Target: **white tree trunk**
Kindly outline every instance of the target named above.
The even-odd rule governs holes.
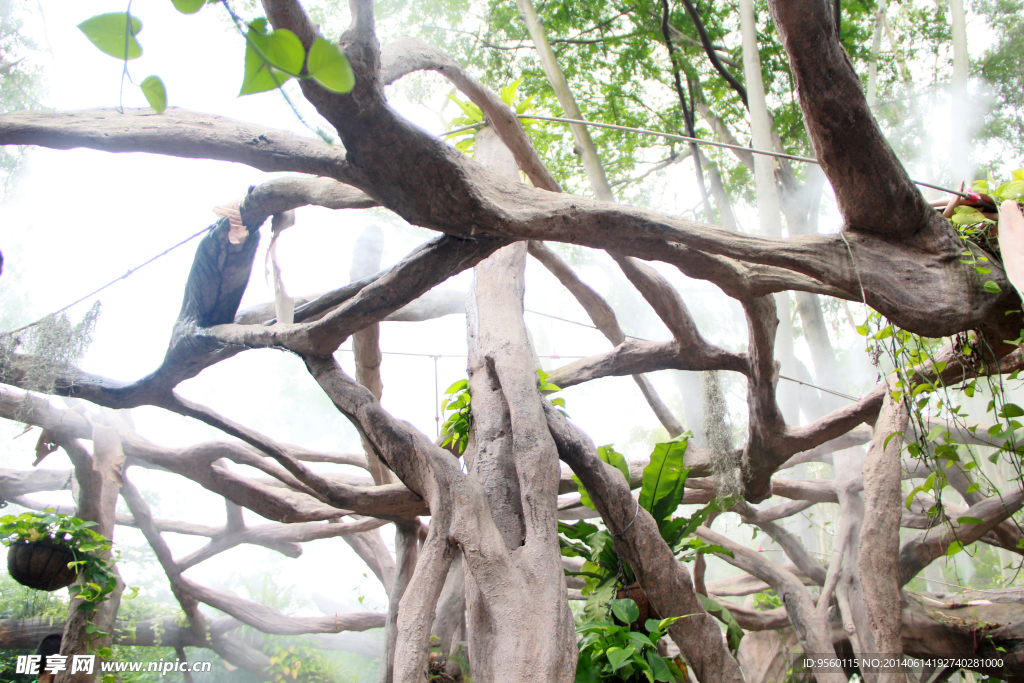
[[[877,99],[877,76],[878,56],[881,48],[883,25],[885,21],[886,11],[886,5],[885,0],[881,0],[877,9],[871,52],[871,56],[868,80],[867,99],[868,105],[873,107],[876,103]]]
[[[744,73],[746,79],[753,145],[755,149],[772,150],[771,124],[769,119],[761,70],[761,64],[757,42],[756,20],[752,0],[740,0],[740,15],[742,35]],[[754,155],[754,173],[759,217],[762,234],[773,237],[781,236],[780,204],[774,180],[774,158],[763,155]]]
[[[540,62],[566,116],[575,119],[582,120],[583,116],[564,76],[548,43],[542,22],[531,0],[517,0],[520,14],[535,45]],[[597,198],[604,201],[615,201],[614,195],[609,184],[595,147],[586,126],[571,123],[571,129],[587,176]]]
[[[951,103],[951,126],[950,153],[951,173],[955,182],[968,181],[973,180],[973,171],[969,159],[969,139],[973,126],[970,126],[967,93],[969,62],[965,12],[963,0],[950,0],[950,15],[952,27],[953,49],[953,75],[950,95]]]

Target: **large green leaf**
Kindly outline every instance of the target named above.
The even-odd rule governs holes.
[[[591,593],[584,606],[583,613],[584,619],[591,621],[597,621],[603,619],[607,611],[607,606],[610,599],[614,597],[615,591],[616,578],[613,574],[605,579],[604,583]]]
[[[305,56],[305,52],[297,36],[286,29],[277,30],[269,34],[265,33],[265,20],[258,20],[249,24],[247,35],[243,84],[239,94],[243,95],[259,93],[281,87],[292,75],[296,75],[301,71]]]
[[[322,86],[336,93],[346,93],[352,90],[355,79],[349,61],[339,46],[322,38],[318,37],[310,48],[307,65],[309,76]]]
[[[600,675],[592,659],[585,653],[581,653],[578,661],[576,670],[575,683],[600,683]]]
[[[624,648],[612,647],[605,652],[613,671],[618,669],[625,665],[633,656],[636,650],[631,646]]]
[[[650,462],[643,472],[642,484],[639,500],[640,505],[650,512],[659,525],[673,514],[680,504],[685,488],[685,482],[689,471],[685,466],[684,458],[689,440],[683,439],[678,441],[658,444],[652,453]]]
[[[78,27],[93,44],[104,53],[119,59],[134,59],[140,57],[142,53],[142,49],[135,37],[142,29],[142,23],[138,18],[122,12],[96,15],[80,23]]]
[[[653,676],[656,681],[669,682],[672,680],[671,673],[663,658],[655,652],[647,652],[646,657],[647,661],[651,667]]]

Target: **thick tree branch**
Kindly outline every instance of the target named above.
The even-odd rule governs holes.
[[[232,120],[227,118],[170,107],[161,115],[147,109],[125,109],[123,114],[113,109],[97,109],[74,112],[26,111],[8,113],[0,117],[0,145],[36,145],[56,149],[87,148],[111,152],[144,152],[185,158],[212,159],[242,163],[267,172],[285,171],[332,177],[343,181],[345,158],[344,150],[316,140],[302,138],[287,132]]]

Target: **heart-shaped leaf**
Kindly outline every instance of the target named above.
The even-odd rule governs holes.
[[[636,603],[631,598],[625,598],[621,599],[614,599],[610,601],[612,610],[616,617],[626,624],[631,624],[637,620],[639,616],[639,609]]]
[[[80,23],[78,27],[93,44],[104,53],[119,59],[135,59],[142,55],[142,49],[135,37],[142,29],[141,21],[135,17],[122,12],[96,15]]]
[[[327,89],[337,93],[346,93],[352,90],[355,80],[349,61],[339,46],[322,38],[318,37],[310,48],[307,66],[309,75],[318,83]]]

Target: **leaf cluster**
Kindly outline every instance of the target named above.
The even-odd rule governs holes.
[[[279,88],[291,78],[311,79],[331,92],[348,93],[354,87],[354,75],[346,56],[338,45],[318,36],[307,52],[296,35],[287,29],[267,31],[267,19],[259,18],[247,24],[247,30],[243,33],[246,42],[243,83],[239,95],[253,94]],[[112,12],[93,16],[78,25],[83,34],[101,51],[124,62],[124,75],[130,78],[127,63],[142,56],[143,50],[137,38],[143,27],[141,20],[127,12]],[[167,91],[162,79],[151,74],[138,85],[152,108],[159,113],[165,111],[167,104]],[[209,0],[172,0],[177,10],[186,14],[194,14],[207,4]],[[240,31],[241,25],[236,15],[228,8]]]
[[[602,681],[620,681],[624,683],[687,680],[677,661],[658,655],[657,644],[673,623],[691,615],[683,615],[658,620],[649,618],[645,624],[646,634],[605,620],[591,621],[581,625],[577,630],[583,636],[578,644],[579,656],[575,681],[579,683],[598,683]],[[631,624],[639,618],[640,610],[631,598],[611,600],[611,610],[622,623]]]
[[[471,395],[469,389],[468,380],[464,379],[454,383],[443,392],[448,396],[441,404],[442,413],[450,412],[441,428],[441,435],[445,437],[441,444],[442,448],[451,445],[457,455],[463,453],[468,443],[472,419],[471,406]],[[549,374],[538,368],[537,372],[539,383],[538,388],[541,392],[552,393],[561,391],[560,387],[548,382]],[[568,417],[564,409],[565,403],[562,397],[549,400],[558,410]]]
[[[687,432],[671,442],[657,444],[643,473],[638,505],[650,513],[655,520],[663,539],[681,561],[691,561],[699,555],[710,553],[731,554],[719,545],[707,544],[692,534],[713,512],[728,509],[729,501],[713,501],[690,516],[674,516],[682,500],[689,471],[683,463],[691,433]],[[566,572],[586,579],[582,593],[588,597],[583,613],[592,620],[605,610],[617,588],[634,582],[632,569],[618,558],[610,531],[582,521],[573,524],[559,523],[560,543],[563,556],[580,557],[585,560],[580,572]],[[629,481],[629,467],[625,457],[611,446],[602,446],[597,450],[601,460],[615,467]],[[580,492],[582,505],[595,509],[592,499],[579,478],[574,476]]]
[[[461,100],[452,93],[447,97],[459,107],[464,115],[453,118],[449,125],[449,130],[460,128],[467,129],[446,134],[445,139],[464,138],[455,144],[457,150],[472,157],[477,134],[483,129],[486,119],[481,109],[474,102]],[[522,76],[500,90],[499,95],[502,102],[507,105],[518,115],[526,114],[530,109],[536,96],[528,97],[518,104],[515,103],[517,91],[524,80]],[[520,119],[520,123],[528,130],[539,123],[533,119]],[[475,128],[467,128],[475,125]]]

